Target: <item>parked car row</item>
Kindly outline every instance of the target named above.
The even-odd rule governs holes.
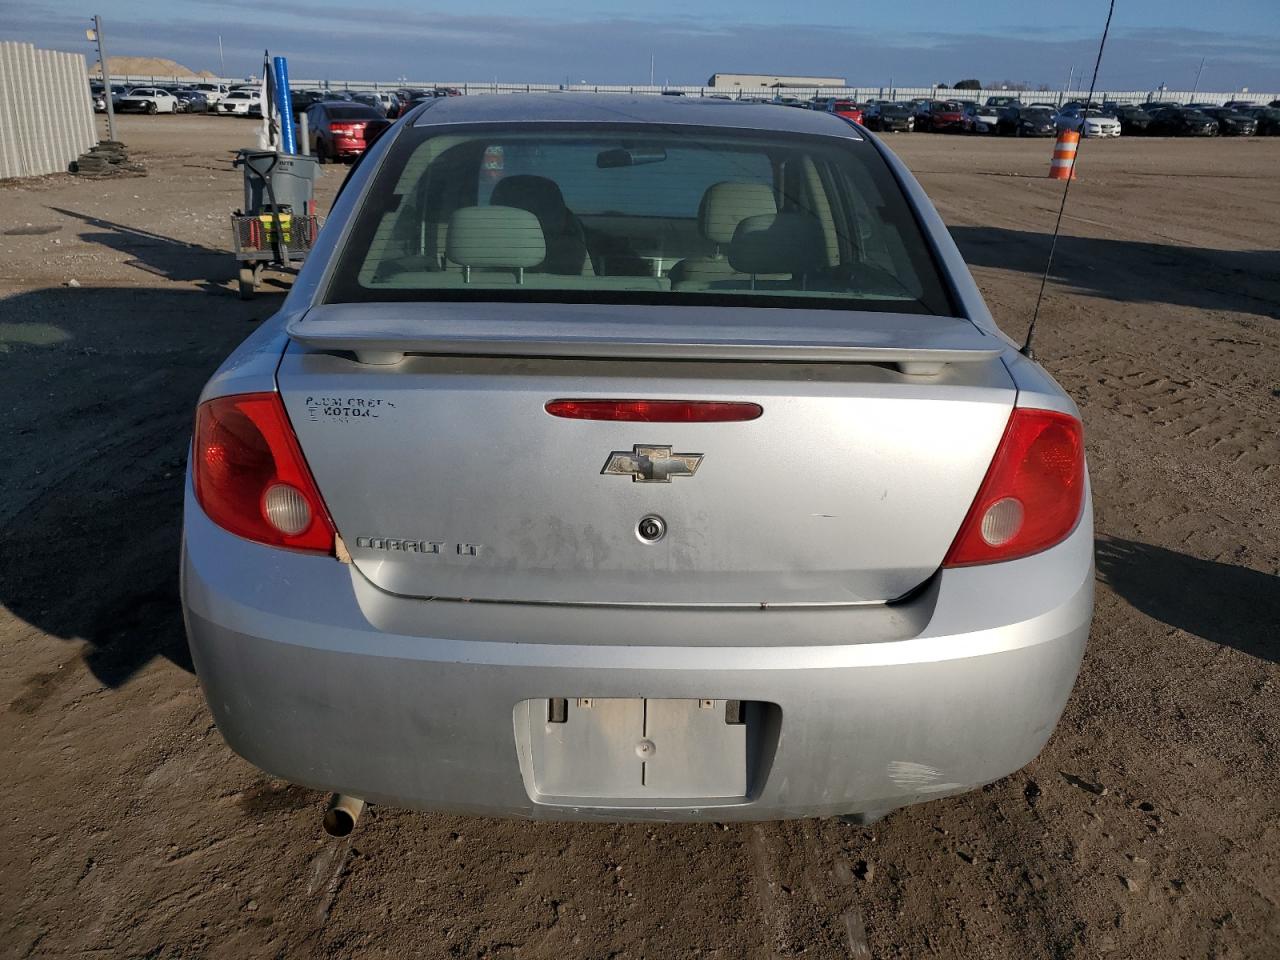
[[[111,85],[112,108],[117,112],[162,113],[201,113],[220,112],[219,107],[223,101],[237,93],[242,101],[246,92],[258,96],[256,87],[229,87],[223,83],[204,82],[189,85],[165,84],[139,86]],[[95,112],[106,112],[106,89],[99,81],[89,84]]]
[[[1014,96],[991,96],[981,105],[978,101],[919,98],[903,101],[873,100],[862,103],[836,97],[815,97],[807,101],[781,94],[771,100],[742,98],[745,102],[765,102],[837,113],[878,132],[960,132],[985,135],[1052,137],[1064,130],[1073,130],[1085,137],[1109,138],[1124,135],[1193,136],[1235,136],[1280,135],[1280,100],[1265,106],[1247,101],[1230,101],[1224,104],[1201,102],[1182,104],[1170,101],[1154,101],[1139,105],[1105,101],[1101,103],[1073,101],[1059,107],[1053,103],[1023,102]]]
[[[462,95],[458,88],[437,87],[429,90],[414,88],[402,88],[391,91],[298,90],[292,91],[292,104],[295,120],[313,104],[325,102],[347,102],[365,105],[378,112],[381,118],[395,119],[420,102],[441,97]]]
[[[1075,130],[1085,137],[1154,136],[1280,136],[1280,100],[1264,105],[1236,100],[1225,103],[1152,101],[1141,104],[1073,101],[1061,106],[1045,102],[1025,103],[1015,96],[995,95],[980,103],[974,100],[917,98],[901,101],[875,99],[863,102],[841,97],[821,96],[806,100],[781,93],[772,98],[739,96],[737,103],[767,103],[830,112],[879,132],[943,132],[1024,137],[1053,137],[1063,130]],[[253,84],[233,86],[210,80],[189,85],[111,86],[113,108],[119,112],[166,113],[213,113],[254,117],[262,116],[260,87]],[[292,107],[295,121],[316,104],[343,103],[365,107],[375,119],[394,120],[422,101],[462,94],[456,87],[408,88],[375,91],[293,90]],[[99,81],[90,85],[96,112],[106,111],[105,88]],[[321,138],[331,160],[351,155],[348,149]]]

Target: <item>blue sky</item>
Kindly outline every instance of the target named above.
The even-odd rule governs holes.
[[[170,57],[194,69],[219,69],[218,36],[222,36],[228,72],[238,76],[254,69],[264,47],[289,57],[292,76],[309,79],[491,81],[645,83],[652,52],[657,82],[700,84],[716,71],[831,74],[861,85],[919,86],[971,77],[1062,86],[1074,65],[1077,74],[1091,66],[1106,10],[1105,0],[995,0],[967,5],[934,0],[865,4],[824,0],[802,4],[760,0],[704,0],[698,5],[667,0],[597,0],[589,5],[520,3],[516,0],[480,0],[440,7],[403,0],[100,0],[80,11],[68,0],[0,0],[0,39],[32,41],[44,47],[90,52],[82,30],[94,9],[104,17],[110,54]],[[1221,0],[1211,5],[1183,0],[1119,0],[1099,86],[1147,91],[1165,82],[1172,89],[1190,89],[1202,56],[1206,59],[1200,90],[1280,91],[1280,0]],[[260,21],[268,10],[278,14],[270,25]]]

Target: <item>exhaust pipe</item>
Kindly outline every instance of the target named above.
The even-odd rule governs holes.
[[[322,822],[324,831],[330,836],[340,838],[351,834],[366,805],[364,800],[339,793],[333,795]]]

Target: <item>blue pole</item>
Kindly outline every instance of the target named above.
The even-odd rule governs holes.
[[[278,56],[273,58],[274,93],[276,101],[277,114],[280,118],[282,152],[292,155],[297,153],[297,148],[286,58]]]

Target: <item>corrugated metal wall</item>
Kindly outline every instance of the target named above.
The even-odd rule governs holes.
[[[38,49],[29,43],[0,42],[0,179],[40,175],[66,171],[70,163],[98,141],[90,95],[84,55]]]

